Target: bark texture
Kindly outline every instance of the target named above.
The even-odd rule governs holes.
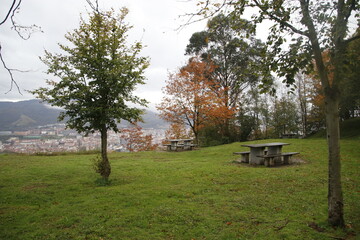
[[[103,127],[101,131],[101,161],[99,165],[99,172],[100,174],[104,179],[108,179],[110,175],[111,172],[111,168],[110,163],[108,159],[107,152],[107,131],[106,127]]]

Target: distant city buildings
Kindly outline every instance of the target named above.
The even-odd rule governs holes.
[[[38,153],[67,152],[73,152],[95,150],[100,149],[100,133],[89,134],[88,136],[80,135],[74,130],[65,129],[65,124],[54,124],[52,125],[43,126],[25,131],[0,131],[0,136],[2,140],[0,143],[0,152],[6,152],[25,153],[29,154]],[[108,151],[125,151],[124,144],[124,140],[120,138],[120,133],[109,131],[108,138]],[[153,135],[153,144],[160,144],[165,137],[165,129],[142,129],[145,135]]]

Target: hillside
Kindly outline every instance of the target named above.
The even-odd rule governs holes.
[[[26,130],[34,127],[39,126],[50,124],[58,123],[57,117],[61,111],[60,109],[50,107],[43,103],[38,100],[26,100],[28,101],[10,102],[0,102],[0,131],[5,131]],[[145,128],[167,128],[167,123],[161,120],[156,113],[151,111],[147,110],[144,116],[144,123],[139,124]],[[122,122],[121,126],[127,125],[127,122]]]
[[[5,130],[25,130],[34,127],[48,124],[57,123],[57,117],[61,111],[59,109],[51,108],[42,103],[39,102],[39,100],[27,100],[29,101],[9,102],[0,102],[0,130],[4,131]]]
[[[284,146],[284,151],[300,151],[298,158],[305,162],[282,167],[268,168],[262,166],[252,167],[247,164],[232,163],[237,157],[232,152],[248,150],[239,143],[206,148],[194,151],[172,153],[166,152],[109,153],[112,169],[109,186],[102,185],[92,167],[96,154],[88,155],[74,154],[47,156],[9,155],[0,155],[0,216],[0,239],[39,240],[72,239],[129,239],[148,240],[182,239],[233,240],[243,239],[264,240],[290,239],[294,240],[311,239],[324,240],[335,239],[354,240],[360,238],[360,188],[359,140],[342,140],[342,158],[344,205],[346,229],[334,229],[327,225],[327,147],[325,139],[285,139],[292,145]],[[276,139],[253,142],[254,143],[284,141]]]
[[[346,120],[340,123],[340,130],[341,138],[344,139],[352,139],[350,138],[360,139],[360,118],[356,118],[352,119]],[[324,129],[309,137],[310,138],[326,138],[326,130]]]

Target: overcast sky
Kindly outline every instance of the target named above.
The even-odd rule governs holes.
[[[45,49],[51,52],[60,52],[57,43],[66,43],[64,36],[67,32],[77,28],[79,23],[80,13],[86,16],[86,11],[91,9],[85,0],[53,0],[49,1],[39,0],[22,0],[21,8],[15,19],[20,25],[30,25],[34,24],[41,27],[43,33],[34,33],[29,40],[24,41],[12,30],[9,22],[0,26],[0,39],[3,57],[9,68],[15,68],[29,71],[25,73],[15,72],[14,76],[21,89],[22,95],[14,88],[10,93],[10,79],[8,74],[1,65],[0,69],[0,101],[15,101],[35,98],[25,91],[45,86],[45,79],[51,77],[44,74],[46,67],[38,58],[43,55]],[[128,39],[130,43],[140,39],[146,46],[142,52],[142,55],[151,57],[151,66],[146,70],[147,84],[139,87],[135,94],[151,102],[150,107],[154,108],[155,104],[161,101],[161,90],[164,85],[169,71],[173,71],[186,63],[185,48],[192,33],[205,29],[206,22],[193,24],[179,31],[175,30],[188,19],[179,16],[196,9],[195,3],[191,3],[181,0],[99,0],[100,8],[104,10],[112,8],[119,9],[125,5],[131,11],[125,20],[134,27],[130,31]],[[13,0],[1,0],[0,20],[2,20]]]

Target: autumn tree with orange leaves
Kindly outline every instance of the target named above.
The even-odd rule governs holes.
[[[156,149],[158,145],[157,144],[153,144],[153,138],[151,134],[149,135],[144,135],[142,129],[139,125],[135,124],[132,125],[134,126],[130,128],[126,128],[122,130],[121,137],[126,142],[124,145],[127,150],[131,152],[148,151],[152,151]]]
[[[222,100],[223,90],[218,86],[218,82],[211,78],[212,74],[216,68],[216,66],[210,63],[202,61],[198,58],[195,57],[190,59],[187,65],[183,67],[176,73],[170,74],[166,86],[163,90],[165,96],[157,107],[160,112],[160,117],[172,123],[184,124],[190,127],[197,142],[198,142],[199,132],[206,126],[217,124],[225,119],[230,118],[234,115],[234,109],[228,107],[224,105]]]
[[[182,123],[178,123],[174,122],[176,123],[171,123],[169,127],[166,131],[165,134],[167,137],[167,139],[185,139],[192,138],[192,132],[190,132],[186,129],[186,125]]]

